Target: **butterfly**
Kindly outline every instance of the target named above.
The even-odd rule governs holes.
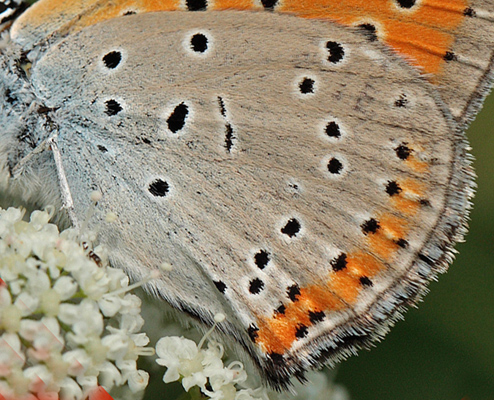
[[[84,219],[92,190],[103,194],[99,207],[118,216],[117,223],[108,223],[98,214],[90,222],[100,229],[100,240],[109,247],[111,264],[125,269],[135,280],[166,261],[174,269],[148,286],[151,292],[205,325],[212,325],[217,312],[228,316],[217,328],[246,351],[267,382],[277,388],[287,388],[291,376],[303,380],[304,371],[326,364],[332,365],[383,336],[404,310],[423,295],[429,281],[445,270],[452,259],[453,245],[464,235],[472,191],[473,173],[463,130],[478,111],[492,83],[493,3],[455,1],[260,1],[248,0],[184,1],[75,1],[41,0],[19,15],[12,3],[4,2],[4,43],[2,47],[0,168],[4,193],[38,205],[56,205],[73,225]]]

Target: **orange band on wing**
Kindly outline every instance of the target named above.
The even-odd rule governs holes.
[[[427,73],[438,74],[444,62],[444,55],[451,47],[454,41],[454,30],[458,28],[465,17],[464,12],[468,5],[467,1],[463,0],[440,1],[436,0],[424,0],[420,2],[410,10],[401,9],[390,0],[314,0],[310,1],[290,0],[284,0],[279,10],[283,12],[289,12],[305,18],[329,19],[350,26],[369,24],[376,26],[380,39],[392,47],[404,57]]]
[[[252,0],[215,0],[212,6],[211,10],[229,10],[227,9],[236,10],[261,10],[264,8],[259,4],[257,7]]]
[[[427,74],[440,74],[446,54],[453,44],[455,31],[461,24],[465,17],[464,13],[468,6],[468,0],[422,0],[409,9],[399,7],[397,3],[389,0],[283,0],[276,10],[282,13],[288,13],[311,19],[327,19],[343,24],[353,26],[364,24],[370,24],[376,27],[378,37]],[[44,24],[52,25],[57,29],[57,20],[64,19],[59,26],[70,25],[70,30],[75,31],[92,24],[123,15],[127,10],[134,10],[138,12],[169,11],[185,9],[180,0],[116,0],[111,2],[99,0],[87,0],[79,2],[69,2],[65,0],[41,0],[20,17],[23,26],[40,27]],[[211,2],[210,10],[261,10],[260,3],[253,0],[216,0]],[[71,16],[73,21],[69,24]]]

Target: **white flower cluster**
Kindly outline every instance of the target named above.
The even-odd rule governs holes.
[[[224,350],[222,345],[210,340],[207,349],[201,349],[203,340],[198,344],[191,340],[181,337],[172,336],[161,338],[156,345],[156,353],[159,358],[155,361],[160,365],[165,366],[167,370],[163,378],[165,383],[181,380],[182,385],[187,392],[194,386],[198,386],[203,394],[214,400],[269,400],[265,389],[239,389],[235,385],[242,385],[248,378],[241,362],[235,361],[225,367],[222,360]]]
[[[28,222],[22,220],[23,211],[13,208],[0,211],[0,394],[8,400],[21,398],[27,400],[42,398],[66,400],[82,400],[99,385],[109,392],[112,388],[127,385],[132,393],[142,392],[148,384],[148,373],[137,369],[136,362],[139,355],[152,355],[153,350],[145,347],[149,341],[147,335],[139,332],[144,322],[140,314],[141,303],[139,297],[128,293],[128,278],[123,271],[108,267],[103,249],[95,249],[102,261],[99,266],[90,259],[77,241],[77,232],[68,229],[60,234],[56,226],[48,223],[50,216],[47,212],[35,211]]]
[[[173,336],[161,338],[156,345],[157,363],[168,368],[162,380],[166,383],[180,381],[183,387],[187,392],[195,386],[199,388],[203,396],[192,394],[192,398],[204,398],[204,395],[213,400],[312,400],[350,400],[349,394],[343,386],[335,384],[326,371],[310,371],[307,375],[308,382],[304,384],[294,383],[293,394],[285,392],[280,393],[264,388],[253,389],[239,388],[246,383],[247,375],[242,363],[235,360],[225,367],[222,360],[224,350],[222,345],[213,341],[209,341],[207,349],[202,349],[202,344],[209,333],[197,345],[194,341],[181,337]]]

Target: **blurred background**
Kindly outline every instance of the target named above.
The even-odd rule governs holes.
[[[482,110],[467,132],[475,159],[478,187],[471,216],[470,229],[466,242],[457,246],[459,254],[448,272],[430,285],[431,291],[417,309],[410,309],[405,316],[405,321],[399,321],[383,341],[370,351],[361,351],[360,355],[343,362],[336,372],[336,382],[344,385],[349,392],[352,400],[494,400],[494,146],[494,96],[490,95]],[[146,399],[174,400],[182,391],[178,385],[168,386],[165,394],[158,377],[155,388],[147,392]]]

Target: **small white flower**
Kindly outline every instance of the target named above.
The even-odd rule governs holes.
[[[98,386],[98,380],[96,375],[80,375],[76,377],[76,379],[77,383],[82,387],[83,391],[83,392],[88,393],[97,388]]]
[[[50,357],[52,352],[56,352],[60,353],[64,347],[65,343],[64,339],[60,334],[60,328],[57,320],[53,318],[44,317],[37,326],[32,342],[33,347],[28,349],[28,355],[33,359],[40,361],[46,360]]]
[[[30,394],[28,389],[30,384],[30,380],[24,376],[24,371],[20,368],[12,368],[9,375],[6,378],[6,380],[15,395],[14,399],[21,398],[23,399]],[[6,395],[3,391],[0,391],[1,394]]]
[[[105,317],[112,317],[119,312],[122,308],[122,300],[120,296],[109,293],[102,296],[98,302],[98,306]]]
[[[106,360],[107,356],[108,348],[102,344],[102,339],[97,336],[93,336],[88,338],[84,344],[84,348],[93,361],[93,363],[95,366],[100,364]]]
[[[196,366],[198,364],[191,363],[183,369],[187,375],[183,376],[182,381],[182,385],[186,391],[189,391],[191,387],[196,386],[200,387],[204,391],[205,386],[207,382],[207,377],[203,370],[198,370],[193,372],[190,367],[192,365]]]
[[[109,277],[102,270],[98,269],[93,263],[90,268],[83,270],[74,271],[73,275],[78,281],[81,288],[84,292],[87,297],[91,299],[96,301],[100,299],[102,295],[109,292]]]
[[[157,363],[168,368],[162,380],[166,383],[181,379],[182,386],[187,391],[194,386],[200,387],[201,392],[213,400],[267,400],[267,395],[264,389],[257,389],[258,396],[254,396],[255,391],[238,387],[247,380],[247,375],[243,368],[243,364],[238,361],[231,362],[228,368],[224,366],[222,358],[224,351],[223,346],[215,342],[209,342],[206,350],[199,347],[192,340],[176,337],[164,337],[159,340],[156,346],[156,352],[158,356]],[[200,341],[202,345],[207,335]]]
[[[27,319],[23,319],[20,323],[20,328],[19,333],[22,338],[28,341],[32,342],[34,339],[37,333],[40,329],[40,322],[35,320]]]
[[[26,268],[24,274],[27,279],[27,284],[25,289],[32,294],[41,294],[47,290],[51,288],[51,283],[50,279],[47,274],[43,271],[39,269],[35,268]]]
[[[45,362],[48,368],[54,377],[55,381],[58,383],[67,377],[68,373],[69,365],[68,363],[64,361],[61,354],[57,352],[52,352],[49,357]]]
[[[57,391],[60,389],[57,386],[51,373],[45,365],[40,364],[32,367],[26,368],[23,373],[26,378],[29,379],[29,390],[34,393],[43,392],[43,393],[50,392],[55,390]]]
[[[0,281],[0,307],[5,307],[12,304],[12,298],[9,291],[7,290],[6,285],[5,283],[1,283]]]
[[[57,291],[53,289],[49,289],[40,295],[40,308],[43,313],[48,316],[54,316],[58,315],[61,298]]]
[[[2,218],[0,220],[0,235],[4,236],[12,232],[15,223],[21,221],[25,212],[26,211],[12,207],[11,207],[6,210],[3,210],[2,214]]]
[[[141,333],[137,334],[131,334],[130,336],[134,345],[137,347],[135,348],[143,347],[149,344],[149,339],[145,333]]]
[[[38,231],[44,229],[42,228],[46,228],[46,226],[51,218],[50,214],[49,213],[38,210],[34,210],[36,211],[33,211],[30,217],[31,225],[33,229]]]
[[[0,338],[0,376],[8,376],[14,368],[20,368],[25,364],[26,357],[22,349],[21,343],[20,339],[17,334],[13,333],[4,333]]]
[[[69,351],[63,354],[62,358],[68,365],[68,374],[72,376],[77,376],[81,375],[84,371],[89,370],[92,365],[92,359],[87,353],[84,349],[79,348],[74,350]]]
[[[128,379],[126,378],[132,373],[136,372],[137,370],[137,364],[136,360],[130,360],[126,359],[128,360],[116,360],[115,364],[121,372],[124,379]]]
[[[142,370],[138,370],[131,373],[128,378],[128,383],[129,387],[132,392],[133,393],[137,393],[143,390],[147,387],[149,380],[149,374],[146,372]]]
[[[123,314],[120,319],[120,329],[125,332],[130,333],[135,333],[140,331],[144,324],[144,319],[142,318],[140,314]]]
[[[141,299],[137,296],[129,293],[124,296],[122,300],[122,306],[123,308],[121,312],[123,314],[129,314],[136,315],[140,313],[138,310],[140,310],[142,303]]]
[[[123,270],[114,268],[108,268],[107,273],[110,279],[109,288],[110,291],[114,291],[121,288],[126,287],[129,285],[129,278],[125,273]]]
[[[55,290],[60,296],[60,300],[64,301],[69,299],[75,295],[79,288],[76,282],[72,277],[68,276],[63,276],[58,278],[53,286],[53,290]]]
[[[39,306],[40,301],[39,297],[37,297],[27,292],[21,292],[17,297],[14,303],[21,311],[23,317],[25,317],[35,313]]]
[[[129,342],[130,338],[128,336],[121,334],[112,334],[104,336],[102,340],[102,344],[108,348],[107,354],[107,358],[114,360],[122,359],[127,353],[129,349]]]
[[[8,281],[10,293],[14,296],[20,295],[22,291],[25,283],[25,281],[16,278],[9,281],[2,271],[2,275],[5,279],[7,283]]]
[[[86,298],[78,305],[65,304],[60,306],[59,318],[62,322],[71,326],[73,332],[67,335],[67,339],[76,344],[86,344],[91,336],[99,336],[103,333],[104,327],[104,321],[96,302],[90,299]]]
[[[64,378],[60,384],[60,400],[83,400],[83,392],[81,388],[76,381],[71,378]]]
[[[98,380],[101,386],[103,386],[109,392],[114,386],[118,386],[123,385],[124,381],[121,374],[119,370],[113,363],[106,361],[98,367],[99,373]]]
[[[184,364],[184,360],[188,364],[196,364],[197,368],[195,369],[198,371],[202,370],[202,363],[203,356],[199,355],[199,351],[196,343],[191,340],[180,337],[164,337],[159,340],[156,345],[156,353],[159,358],[155,361],[160,365],[167,367],[167,370],[163,378],[164,383],[176,381],[180,378],[180,375],[185,376],[189,374]]]

